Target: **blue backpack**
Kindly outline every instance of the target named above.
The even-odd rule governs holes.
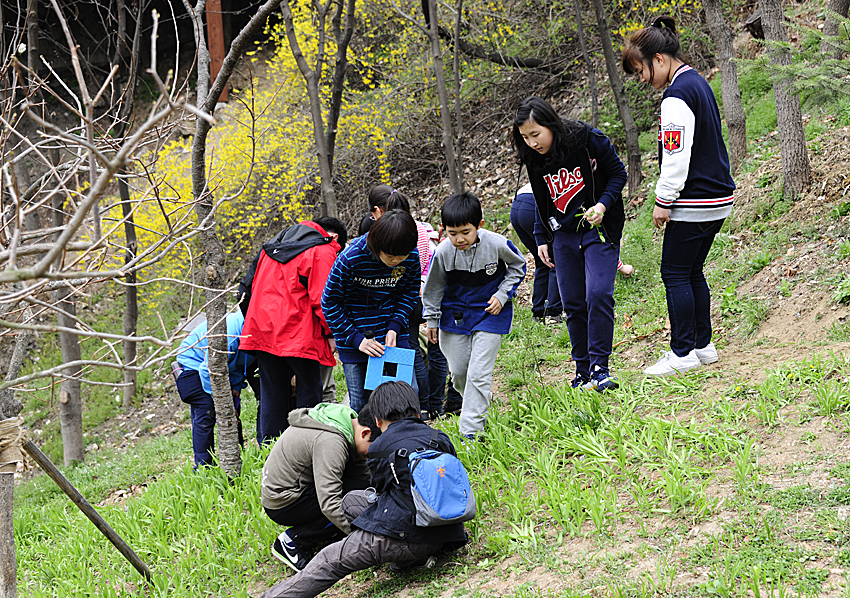
[[[391,458],[391,467],[395,457],[407,458],[411,479],[410,488],[416,525],[422,527],[433,527],[463,522],[474,518],[476,511],[476,503],[466,470],[460,460],[455,456],[439,449],[438,441],[438,430],[432,429],[429,446],[420,448],[408,453],[406,449],[371,456]]]

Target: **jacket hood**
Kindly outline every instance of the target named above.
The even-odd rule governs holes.
[[[333,431],[343,436],[350,445],[354,446],[354,432],[352,419],[358,417],[354,410],[341,404],[333,403],[321,403],[315,407],[294,409],[290,413],[288,419],[290,426],[327,431]]]
[[[304,221],[285,229],[270,241],[264,244],[262,248],[269,257],[280,263],[285,264],[311,247],[326,244],[330,244],[338,253],[339,245],[322,227],[311,221]]]

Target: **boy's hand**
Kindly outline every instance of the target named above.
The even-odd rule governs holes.
[[[439,341],[439,328],[427,328],[427,334],[428,342],[432,344],[437,344]]]
[[[332,353],[336,353],[336,348],[335,339],[334,337],[330,337],[327,339],[329,347]]]
[[[538,256],[541,260],[546,265],[550,268],[554,269],[555,267],[554,263],[550,259],[548,247],[548,244],[538,245]]]
[[[490,298],[488,303],[488,307],[486,307],[484,311],[492,315],[496,315],[501,312],[502,306],[501,302],[497,299],[495,295]]]
[[[393,330],[389,330],[386,335],[385,343],[387,347],[397,347],[397,332]]]
[[[595,205],[586,211],[584,217],[586,221],[590,224],[595,226],[600,225],[603,219],[606,209],[605,205],[600,202]]]
[[[375,357],[380,357],[384,352],[384,346],[380,344],[377,340],[373,339],[364,339],[360,344],[358,348],[362,352],[370,356]]]

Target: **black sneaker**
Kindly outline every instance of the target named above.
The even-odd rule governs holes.
[[[298,573],[310,562],[311,557],[300,554],[286,532],[283,532],[274,542],[271,548],[272,554],[282,562]],[[284,538],[283,542],[280,538]]]
[[[570,384],[571,388],[578,389],[582,390],[589,381],[588,377],[581,373],[577,373],[577,374]]]
[[[391,562],[389,566],[391,572],[395,574],[402,574],[410,571],[416,568],[432,568],[436,565],[437,561],[435,556],[432,555],[428,557],[414,561],[400,562]]]

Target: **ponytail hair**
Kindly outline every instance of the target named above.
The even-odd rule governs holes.
[[[369,194],[368,200],[370,212],[377,208],[381,208],[386,212],[394,210],[400,210],[410,213],[410,203],[407,197],[401,192],[387,185],[382,184],[373,187]]]
[[[650,68],[650,82],[654,75],[652,60],[656,54],[666,54],[677,60],[683,60],[680,51],[680,44],[675,21],[672,17],[665,15],[654,18],[649,25],[635,32],[628,41],[622,55],[622,68],[626,74],[631,75],[636,73],[635,64],[642,63]]]

